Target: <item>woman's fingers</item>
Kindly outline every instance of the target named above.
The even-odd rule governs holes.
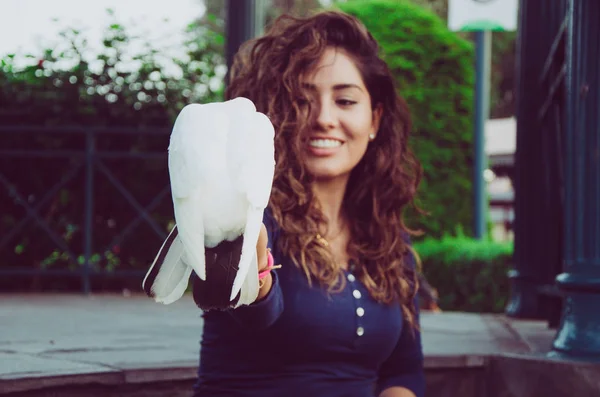
[[[267,230],[264,224],[262,224],[261,229],[257,243],[257,249],[258,267],[259,271],[267,267],[267,251],[268,237]]]

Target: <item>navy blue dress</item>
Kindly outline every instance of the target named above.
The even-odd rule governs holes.
[[[274,243],[277,238],[277,227],[269,216],[265,216],[265,224],[269,233],[269,242],[276,264],[283,264],[282,268],[273,271],[273,286],[268,295],[262,300],[254,304],[227,311],[211,311],[203,313],[204,331],[201,346],[199,376],[195,388],[195,397],[216,396],[240,397],[245,396],[276,397],[374,397],[387,387],[402,386],[413,391],[417,397],[423,397],[425,385],[420,333],[404,325],[400,305],[382,305],[371,299],[366,289],[349,270],[345,272],[347,282],[344,291],[329,294],[315,283],[310,287],[305,276],[290,259],[278,254]]]

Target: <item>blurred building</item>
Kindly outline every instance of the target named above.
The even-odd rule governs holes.
[[[489,221],[493,224],[491,233],[494,240],[513,240],[514,204],[514,191],[512,179],[516,144],[516,118],[492,119],[487,121],[485,131],[486,136],[485,149],[488,160],[488,167],[485,173],[485,179],[487,183],[487,189],[489,200]]]

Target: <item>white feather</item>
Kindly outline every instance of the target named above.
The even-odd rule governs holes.
[[[275,166],[274,155],[274,128],[267,117],[257,111],[252,101],[245,98],[237,98],[226,102],[200,105],[194,104],[185,106],[176,119],[169,144],[169,168],[175,217],[179,234],[173,248],[173,262],[169,259],[170,274],[165,282],[162,277],[157,287],[160,291],[160,299],[164,302],[179,298],[187,286],[187,278],[184,286],[181,278],[189,277],[193,269],[202,280],[206,280],[205,247],[212,248],[224,241],[232,241],[243,235],[242,253],[231,292],[231,300],[241,291],[237,305],[253,303],[258,294],[258,273],[256,255],[256,248],[264,211],[269,201]]]
[[[270,196],[275,166],[274,155],[274,128],[267,116],[257,112],[240,112],[238,117],[233,119],[229,134],[227,147],[228,153],[228,164],[230,177],[236,189],[244,193],[249,205],[264,210],[268,204]],[[246,106],[254,108],[251,102],[243,97],[233,100],[242,103],[250,102]]]
[[[230,102],[237,107],[236,117],[232,119],[228,139],[228,170],[233,186],[246,197],[246,212],[242,252],[239,268],[231,292],[231,300],[235,297],[240,289],[250,269],[251,262],[255,255],[264,210],[268,203],[270,196],[275,164],[274,157],[274,129],[268,118],[263,114],[256,112],[252,102],[244,98],[238,98]],[[258,285],[255,290],[258,294]]]
[[[235,306],[238,307],[244,305],[249,305],[255,301],[258,296],[259,290],[258,285],[259,281],[258,276],[258,263],[257,259],[256,250],[254,250],[254,255],[251,261],[248,272],[241,287],[240,298]]]
[[[177,229],[173,228],[168,237],[163,244],[150,269],[143,281],[143,285],[147,284],[148,278],[155,266],[160,266],[155,279],[150,288],[154,296],[154,300],[159,303],[168,304],[172,303],[181,298],[187,288],[192,269],[184,263],[184,248],[178,236],[175,237],[170,245],[162,262],[158,263],[159,258],[161,257],[166,243]]]
[[[156,302],[165,304],[166,305],[170,304],[180,299],[184,294],[187,289],[192,271],[192,268],[182,259],[177,263],[177,267],[180,269],[181,275],[180,281],[174,286],[171,293],[161,299],[155,299]]]
[[[240,259],[239,266],[232,288],[230,299],[234,298],[240,290],[244,281],[249,274],[254,273],[258,274],[258,270],[256,262],[256,247],[261,227],[263,215],[263,210],[250,207],[248,210],[248,214],[246,220],[246,226],[244,232],[241,257]],[[258,281],[257,279],[256,290],[256,294],[258,294]],[[251,271],[251,265],[256,266]]]

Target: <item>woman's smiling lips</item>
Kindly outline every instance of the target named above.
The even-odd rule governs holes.
[[[308,149],[310,153],[316,156],[330,156],[335,154],[344,143],[343,141],[336,138],[330,137],[312,137],[307,141]]]

